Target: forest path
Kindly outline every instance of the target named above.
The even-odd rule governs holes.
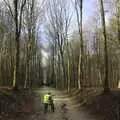
[[[35,116],[30,119],[31,120],[97,120],[93,118],[87,114],[87,112],[80,110],[76,107],[78,106],[72,99],[71,100],[69,96],[68,98],[68,95],[60,91],[56,90],[52,88],[49,88],[46,87],[39,89],[35,91],[36,93],[36,102],[35,106],[38,111]],[[46,93],[48,92],[48,91],[52,93],[54,95],[55,111],[53,114],[49,109],[48,113],[44,114],[44,113],[43,110],[44,112],[42,101],[41,103],[40,96],[41,96]],[[68,105],[67,106],[63,108],[64,107],[60,107],[64,104]]]

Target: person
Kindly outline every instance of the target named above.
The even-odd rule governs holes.
[[[54,104],[52,96],[50,92],[48,92],[48,93],[44,95],[44,102],[43,100],[44,104],[44,113],[47,113],[49,104],[51,107],[51,109],[54,113]]]
[[[49,101],[48,102],[51,107],[52,112],[54,112],[54,104],[52,96],[50,92],[48,93],[49,97]]]
[[[47,94],[45,94],[43,99],[44,107],[44,113],[46,113],[48,108],[49,100],[49,95]]]

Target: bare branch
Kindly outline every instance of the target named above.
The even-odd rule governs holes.
[[[26,0],[22,0],[22,3],[20,12],[20,16],[19,21],[20,19],[19,26],[19,35],[21,31],[22,18],[23,9],[26,3]]]
[[[12,8],[11,8],[9,0],[3,0],[6,5],[10,11],[11,14],[14,19],[13,11],[12,13]]]

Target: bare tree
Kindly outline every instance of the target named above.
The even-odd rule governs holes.
[[[83,34],[82,28],[83,14],[83,0],[78,1],[80,0],[75,0],[74,3],[74,5],[76,13],[78,26],[78,29],[80,37],[80,44],[79,55],[78,70],[78,87],[82,92],[82,86],[83,88],[82,84],[83,76],[83,66],[84,62],[83,64],[84,51]]]
[[[22,22],[22,18],[24,7],[26,3],[26,0],[19,1],[17,0],[13,0],[14,9],[13,11],[9,0],[4,0],[4,1],[6,5],[9,9],[9,11],[10,11],[15,23],[15,61],[14,72],[13,83],[13,87],[17,86],[17,82],[19,74],[19,60],[20,58],[19,59],[20,51],[20,38],[21,30]],[[17,11],[19,10],[20,12]]]
[[[101,18],[102,24],[103,33],[104,43],[104,52],[105,66],[105,72],[104,85],[104,92],[105,92],[109,91],[109,87],[108,76],[108,54],[107,41],[107,36],[106,29],[105,20],[104,7],[103,0],[99,0],[100,2]]]
[[[64,1],[64,2],[61,0],[52,0],[54,1],[49,1],[48,3],[49,7],[48,16],[50,23],[51,26],[53,31],[49,33],[52,33],[51,36],[54,36],[54,40],[53,40],[54,42],[52,43],[56,44],[58,51],[57,49],[58,53],[58,57],[60,54],[60,59],[57,60],[60,60],[62,67],[63,80],[62,81],[62,87],[66,86],[68,81],[67,78],[67,70],[65,65],[65,61],[64,58],[66,45],[67,41],[68,29],[70,25],[71,15],[71,13],[70,13],[68,8],[69,4],[68,6],[68,1]]]

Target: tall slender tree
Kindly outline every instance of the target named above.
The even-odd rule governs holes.
[[[104,46],[104,53],[105,67],[105,72],[104,85],[104,92],[108,92],[109,91],[109,87],[108,74],[108,54],[107,41],[107,36],[106,29],[105,18],[104,5],[103,0],[98,0],[100,1],[100,5],[101,17],[102,26],[103,32]]]
[[[78,69],[78,87],[82,92],[83,86],[82,85],[82,81],[84,76],[82,75],[84,75],[83,70],[83,66],[84,62],[83,64],[84,51],[84,47],[83,43],[84,45],[83,38],[83,32],[82,28],[83,14],[83,0],[75,0],[74,4],[76,12],[78,26],[78,30],[80,38],[80,43],[79,54]]]

